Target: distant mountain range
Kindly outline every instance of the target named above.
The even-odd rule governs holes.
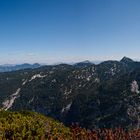
[[[75,64],[74,65],[62,64],[50,66],[42,66],[38,68],[34,69],[27,69],[10,72],[0,73],[0,106],[2,110],[30,110],[39,112],[51,117],[57,119],[61,121],[67,125],[69,125],[73,122],[79,122],[81,126],[89,128],[101,128],[120,127],[129,129],[134,128],[140,128],[140,88],[139,90],[140,82],[140,62],[136,62],[129,58],[125,57],[119,61],[106,61],[96,65],[88,61]]]
[[[26,63],[22,63],[24,64],[16,64],[18,65],[14,64],[16,65],[8,64],[0,65],[0,72],[8,72],[20,70],[27,69],[31,69],[38,68],[42,66],[45,66],[47,64],[42,64],[36,63],[32,64]],[[72,64],[67,63],[68,64],[70,65],[74,65],[79,67],[82,66],[80,67],[84,66],[87,66],[93,64],[94,64],[94,62],[92,62],[88,60],[87,60],[85,61],[84,61],[76,63],[70,63]],[[53,66],[56,65],[62,64],[66,64],[66,63],[56,63],[57,64],[53,64]],[[97,63],[101,62],[99,61],[95,61],[95,63]]]
[[[40,67],[41,65],[37,63],[33,64],[23,63],[25,64],[17,65],[0,65],[0,72],[7,72],[14,71],[18,70],[31,68],[32,69]]]

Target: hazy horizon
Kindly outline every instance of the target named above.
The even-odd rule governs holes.
[[[13,66],[11,65],[15,66],[13,65],[29,64],[33,64],[37,63],[41,65],[50,65],[65,64],[74,64],[82,62],[88,61],[95,64],[99,64],[105,61],[119,61],[124,57],[132,59],[133,61],[140,62],[140,59],[134,59],[136,58],[133,59],[127,56],[123,56],[122,58],[118,59],[111,59],[97,60],[88,60],[90,59],[75,61],[62,61],[48,62],[43,63],[45,62],[30,62],[32,63],[28,62],[14,63],[0,63],[1,66]]]
[[[0,20],[1,18],[0,27],[0,64],[10,64],[33,63],[46,63],[52,64],[54,63],[65,62],[69,63],[74,62],[78,62],[86,60],[94,61],[115,60],[120,60],[123,56],[127,56],[135,60],[140,60],[139,51],[140,53],[140,42],[139,38],[140,34],[140,10],[139,6],[140,2],[139,0],[131,1],[133,0],[116,0],[118,1],[110,0],[58,0],[41,0],[43,1],[35,0],[26,0],[22,1],[16,0],[7,0],[3,1],[0,1]]]

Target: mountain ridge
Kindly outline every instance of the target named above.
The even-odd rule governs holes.
[[[45,115],[49,116],[62,122],[67,125],[71,125],[72,122],[79,122],[81,126],[88,128],[100,128],[104,127],[111,128],[120,126],[124,128],[140,128],[139,116],[140,98],[139,90],[140,80],[139,62],[125,64],[120,61],[106,61],[97,65],[93,64],[78,67],[74,65],[62,64],[51,66],[45,66],[34,69],[28,69],[11,72],[4,73],[0,73],[0,106],[2,110],[11,110],[16,111],[25,109],[26,110],[36,111]]]
[[[15,65],[17,64],[13,65],[8,64],[0,65],[0,72],[7,72],[20,70],[25,69],[31,68],[32,69],[40,67],[41,65],[38,63],[31,64],[27,63],[22,63],[24,64],[19,64]]]
[[[84,67],[92,65],[92,64],[99,65],[101,63],[111,61],[118,61],[116,60],[111,60],[101,61],[96,64],[93,62],[95,61],[86,60],[84,61],[77,62],[70,64],[72,63],[59,63],[47,65],[48,64],[42,64],[42,65],[38,63],[34,63],[32,64],[28,63],[18,64],[6,64],[0,65],[0,72],[8,72],[20,70],[25,69],[31,69],[38,68],[42,66],[55,66],[63,64],[72,65],[74,65],[78,67]],[[135,62],[135,61],[134,61],[128,57],[125,56],[119,61],[124,63],[131,62]],[[137,62],[139,61],[136,61],[136,63]]]

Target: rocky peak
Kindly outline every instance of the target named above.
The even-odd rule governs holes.
[[[120,62],[127,63],[133,63],[134,61],[133,60],[129,58],[124,56],[120,61]]]

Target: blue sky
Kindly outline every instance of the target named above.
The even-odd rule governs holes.
[[[126,56],[139,60],[140,58],[140,0],[0,0],[0,64],[9,63],[15,64],[16,63],[22,63],[27,62],[32,63],[36,62],[43,63],[70,62],[87,60],[94,60],[121,59],[121,57]]]

